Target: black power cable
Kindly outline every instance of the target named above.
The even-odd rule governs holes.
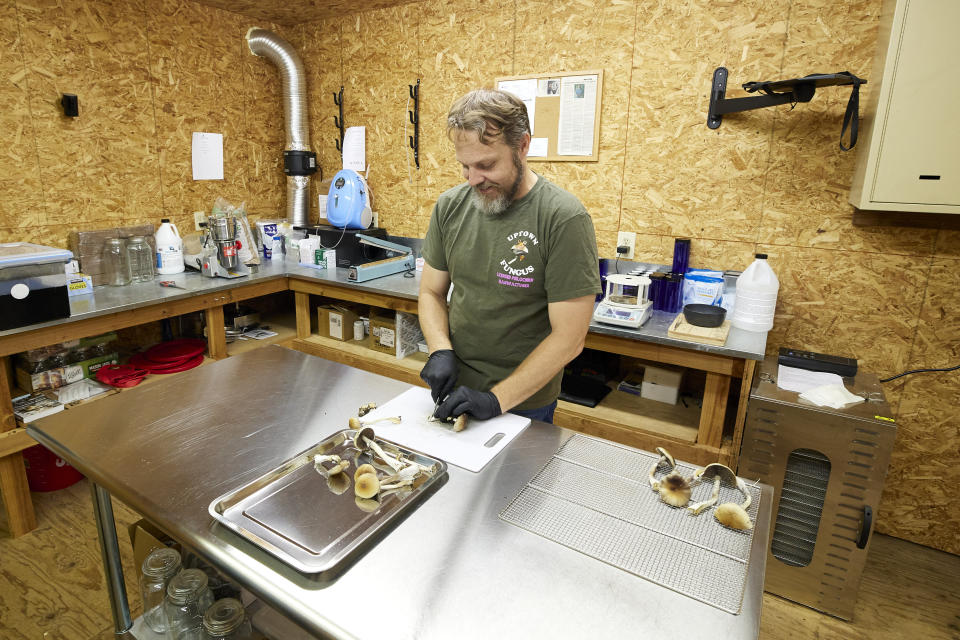
[[[891,377],[879,380],[880,383],[885,383],[907,375],[926,372],[948,372],[960,369],[960,365],[948,368],[929,368],[910,370]]]

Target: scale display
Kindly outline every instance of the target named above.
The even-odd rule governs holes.
[[[623,326],[634,328],[639,328],[651,314],[651,306],[649,303],[641,307],[628,308],[611,306],[603,302],[599,302],[592,317],[598,322]]]

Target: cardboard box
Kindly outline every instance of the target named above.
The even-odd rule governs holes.
[[[670,404],[677,404],[680,385],[682,380],[684,368],[667,365],[645,365],[641,387],[641,397]]]
[[[153,550],[166,547],[171,547],[179,549],[179,545],[170,537],[144,518],[128,526],[128,530],[133,551],[136,570],[139,572],[144,560]]]
[[[118,353],[111,353],[106,355],[88,359],[80,362],[36,373],[31,373],[17,366],[15,373],[18,386],[25,391],[30,392],[58,388],[81,379],[93,377],[97,370],[107,364],[118,364]]]
[[[375,350],[395,356],[397,349],[396,326],[396,313],[389,310],[375,308],[371,307],[369,316],[370,322],[370,347]]]
[[[337,305],[323,305],[318,308],[318,334],[338,340],[347,341],[353,339],[353,323],[359,319],[359,313],[353,308],[339,304]]]

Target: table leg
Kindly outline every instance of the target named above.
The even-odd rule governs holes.
[[[104,570],[116,634],[123,634],[133,627],[126,591],[110,493],[91,481],[91,492],[101,551]]]
[[[206,322],[209,357],[219,360],[227,357],[226,338],[224,327],[224,316],[223,307],[220,305],[204,310]]]
[[[5,506],[11,537],[20,537],[36,528],[36,518],[31,499],[22,455],[18,452],[0,458],[0,495]],[[9,373],[9,357],[0,355],[0,432],[10,431],[16,427],[16,421],[13,413]]]
[[[707,372],[697,440],[698,444],[717,448],[721,448],[724,423],[728,396],[731,380],[730,376],[711,372]]]
[[[296,327],[297,331],[297,338],[302,339],[310,337],[311,333],[310,300],[309,293],[295,292]]]

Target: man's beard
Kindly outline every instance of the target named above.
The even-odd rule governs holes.
[[[518,191],[523,179],[523,166],[518,152],[513,151],[513,162],[516,172],[516,178],[510,187],[505,191],[496,187],[498,194],[493,198],[487,198],[479,191],[484,184],[472,187],[472,201],[483,213],[494,216],[498,216],[505,212],[512,203],[514,197]]]

